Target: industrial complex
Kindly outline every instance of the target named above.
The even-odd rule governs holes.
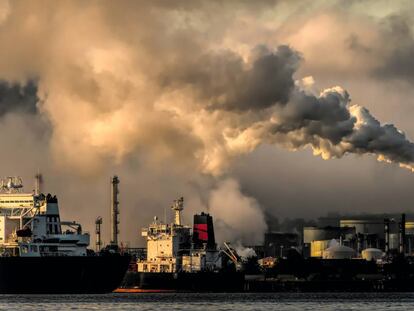
[[[184,209],[184,197],[175,200],[171,206],[172,216],[169,222],[166,216],[163,223],[156,215],[150,224],[141,230],[141,236],[145,239],[146,248],[126,248],[118,241],[119,225],[119,189],[120,179],[116,176],[111,177],[110,216],[110,243],[103,246],[101,234],[102,218],[97,216],[96,222],[95,251],[88,248],[90,237],[77,222],[61,222],[57,197],[41,193],[41,179],[37,176],[35,190],[31,193],[24,193],[21,179],[16,177],[0,178],[0,267],[8,267],[1,270],[0,293],[40,292],[78,293],[108,292],[119,286],[118,291],[145,290],[202,291],[217,292],[240,291],[414,291],[414,216],[407,213],[326,217],[313,222],[301,220],[289,225],[290,231],[272,226],[264,233],[262,245],[246,246],[253,251],[243,257],[242,250],[225,241],[218,243],[214,229],[214,215],[203,213],[193,215],[193,224],[184,224],[181,215]],[[65,276],[65,281],[50,286],[46,278],[41,287],[33,283],[15,283],[15,275],[26,272],[18,268],[23,265],[40,268],[46,264]]]

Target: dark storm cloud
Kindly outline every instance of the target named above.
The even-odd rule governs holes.
[[[186,85],[193,87],[203,100],[207,100],[210,109],[237,110],[241,111],[264,109],[278,103],[285,104],[288,100],[294,85],[293,75],[299,64],[300,57],[298,53],[287,46],[279,46],[275,52],[264,46],[258,46],[252,52],[252,59],[249,64],[245,64],[239,55],[228,51],[214,54],[205,54],[191,62],[175,64],[176,68],[167,71],[167,75],[162,76],[163,84],[170,87]]]
[[[27,84],[23,85],[15,83],[14,84],[2,81],[0,81],[0,117],[10,112],[21,112],[31,114],[35,114],[37,111],[37,107],[36,105],[38,101],[37,92],[37,86],[35,82],[31,81],[27,82]]]

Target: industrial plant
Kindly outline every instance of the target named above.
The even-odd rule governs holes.
[[[23,181],[17,177],[0,178],[0,264],[13,274],[2,273],[0,292],[5,293],[37,292],[42,293],[82,293],[118,291],[176,291],[241,292],[256,291],[260,292],[293,291],[414,291],[414,215],[404,214],[351,215],[321,218],[316,221],[292,220],[282,227],[270,224],[263,237],[263,244],[250,246],[234,246],[229,242],[215,240],[214,215],[203,212],[193,215],[193,225],[183,223],[182,214],[185,206],[183,197],[173,200],[171,207],[171,216],[162,221],[155,215],[152,222],[146,227],[141,229],[141,237],[146,241],[146,248],[127,248],[119,240],[120,223],[119,176],[110,177],[110,215],[109,219],[110,235],[109,244],[103,245],[101,233],[104,220],[100,215],[95,219],[95,250],[89,249],[90,233],[83,232],[80,223],[61,221],[56,196],[42,194],[42,177],[39,173],[35,179],[35,189],[31,192],[23,192]],[[41,287],[36,283],[14,283],[14,276],[25,271],[20,269],[20,265],[41,266],[46,264],[57,271],[64,266],[67,280],[51,287],[46,278]],[[248,254],[242,251],[250,247]]]
[[[232,244],[224,241],[217,243],[214,228],[214,214],[203,213],[194,215],[192,225],[184,224],[181,215],[184,209],[184,197],[174,200],[170,208],[172,215],[162,221],[155,214],[152,222],[146,227],[141,229],[141,237],[146,241],[146,247],[138,248],[119,247],[118,235],[119,231],[119,188],[120,180],[117,175],[110,178],[111,189],[110,198],[110,243],[104,247],[101,235],[102,217],[96,217],[96,253],[104,252],[128,254],[131,259],[128,270],[117,292],[165,291],[205,291],[212,292],[245,291],[271,292],[280,291],[414,291],[414,214],[371,214],[322,217],[315,221],[307,221],[302,219],[290,220],[282,226],[271,224],[279,222],[271,217],[261,245],[242,246],[250,249],[249,255],[242,256]]]

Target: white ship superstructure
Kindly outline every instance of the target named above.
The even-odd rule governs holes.
[[[192,239],[192,232],[191,227],[181,224],[181,213],[184,207],[184,200],[181,198],[176,200],[171,208],[175,213],[174,222],[170,224],[160,222],[156,216],[148,228],[142,229],[142,236],[146,238],[147,244],[147,258],[137,262],[137,268],[138,272],[170,273],[183,272],[213,271],[221,268],[221,261],[220,252],[215,248],[208,248],[206,244],[200,248],[195,248]]]
[[[73,222],[67,222],[61,221],[59,211],[57,196],[45,195],[36,191],[32,193],[24,193],[21,179],[17,177],[8,177],[0,180],[0,256],[18,256],[25,257],[32,256],[36,257],[45,256],[86,256],[87,250],[90,240],[89,234],[83,233],[80,224]]]

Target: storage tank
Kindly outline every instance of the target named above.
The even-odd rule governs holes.
[[[383,254],[382,250],[374,248],[368,248],[366,249],[365,249],[361,252],[362,258],[368,261],[375,260],[375,261],[382,258]]]
[[[354,257],[355,253],[355,252],[352,248],[342,245],[335,245],[328,248],[324,251],[323,252],[323,259],[350,259]]]

